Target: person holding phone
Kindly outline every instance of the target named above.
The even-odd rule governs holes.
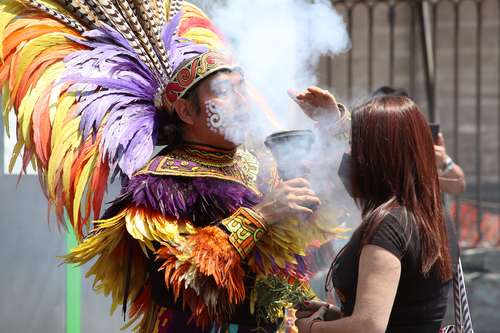
[[[452,195],[460,195],[466,190],[466,181],[463,169],[457,164],[453,160],[447,153],[444,136],[440,131],[440,127],[439,124],[433,123],[429,124],[433,136],[434,144],[434,149],[436,160],[436,164],[438,171],[440,187],[442,192]],[[395,88],[388,86],[382,86],[375,91],[372,95],[372,97],[392,96],[402,96],[409,97],[409,94],[403,88]]]
[[[397,333],[401,332],[435,333],[439,332],[446,308],[451,282],[457,244],[452,241],[445,220],[440,193],[437,166],[434,162],[434,144],[429,127],[420,109],[410,98],[402,96],[375,97],[352,111],[350,158],[343,160],[350,171],[349,181],[346,186],[362,211],[362,221],[346,245],[333,260],[327,284],[333,286],[341,308],[312,301],[301,305],[297,315],[296,324],[300,333],[343,332]],[[330,96],[332,105],[336,105],[334,98]]]

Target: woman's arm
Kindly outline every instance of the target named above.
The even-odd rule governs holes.
[[[325,312],[325,308],[320,309],[319,311],[308,318],[297,320],[296,324],[300,333],[329,333],[333,332],[338,333],[382,333],[386,331],[388,323],[398,286],[401,272],[401,264],[399,259],[390,252],[376,245],[367,245],[363,247],[360,258],[356,300],[354,310],[352,315],[335,321],[313,321],[319,314],[320,316]]]
[[[465,191],[466,183],[465,177],[464,173],[462,169],[459,165],[455,164],[447,154],[443,135],[439,133],[435,147],[436,163],[438,168],[441,191],[445,193],[455,195],[459,195]]]
[[[452,162],[453,165],[450,170],[439,175],[439,182],[441,187],[441,191],[445,193],[455,195],[459,195],[465,191],[466,186],[466,182],[464,172],[460,166]]]

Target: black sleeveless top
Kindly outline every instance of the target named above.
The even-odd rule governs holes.
[[[411,332],[426,333],[437,333],[441,326],[446,310],[448,296],[452,281],[440,281],[434,268],[426,277],[420,271],[421,263],[420,259],[421,255],[420,239],[414,221],[410,218],[406,218],[402,209],[395,209],[385,218],[376,231],[373,238],[369,243],[383,248],[390,252],[401,260],[401,275],[386,333],[407,333]],[[332,281],[343,312],[348,316],[352,314],[355,302],[358,273],[359,259],[361,251],[361,242],[363,234],[363,224],[353,234],[350,240],[338,255],[332,266]],[[451,253],[454,263],[458,260],[458,244],[453,227],[446,218]]]

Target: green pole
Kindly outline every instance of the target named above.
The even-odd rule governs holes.
[[[66,267],[66,333],[81,333],[81,286],[82,282],[81,277],[81,270],[79,266],[67,264]],[[75,235],[71,226],[69,226],[66,238],[66,247],[68,252],[77,245],[77,241]]]

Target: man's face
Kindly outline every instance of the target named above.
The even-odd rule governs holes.
[[[226,149],[232,149],[243,143],[247,132],[250,118],[245,81],[240,71],[224,71],[215,74],[206,79],[199,85],[198,89],[199,113],[195,115],[195,120],[191,130],[196,131],[199,137],[203,138],[203,143],[209,145]]]

